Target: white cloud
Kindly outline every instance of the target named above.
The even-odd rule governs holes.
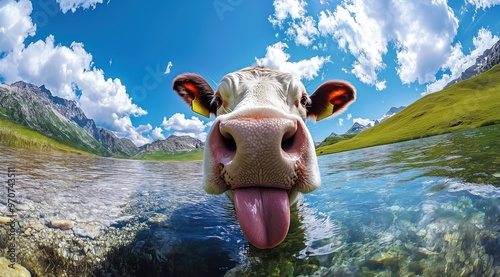
[[[171,71],[171,69],[173,65],[171,61],[169,61],[165,71],[164,74],[169,74]]]
[[[150,125],[152,124],[147,123],[149,124],[143,125],[139,125],[136,129],[137,132],[140,133],[145,133],[149,132],[154,128]]]
[[[369,124],[371,124],[373,127],[375,123],[375,121],[369,119],[355,118],[353,120],[354,123],[358,123],[362,125],[367,126]]]
[[[478,9],[483,9],[483,10],[500,4],[500,0],[467,0],[467,2],[475,6],[477,10]]]
[[[80,7],[84,9],[92,8],[95,9],[96,5],[99,4],[103,3],[103,0],[56,0],[57,4],[58,2],[63,13],[65,13],[70,10],[74,13]],[[109,0],[108,3],[109,5]]]
[[[269,20],[274,26],[278,26],[280,29],[284,29],[285,22],[287,27],[285,33],[288,37],[294,40],[297,45],[310,46],[319,34],[319,33],[316,27],[316,21],[310,16],[305,16],[306,11],[305,6],[308,4],[303,0],[275,0],[273,4],[275,11],[273,15],[269,17]]]
[[[293,38],[297,45],[310,46],[313,42],[315,38],[319,33],[315,26],[317,24],[311,16],[302,18],[299,22],[295,22],[291,23],[290,28],[287,29],[286,33],[289,37]]]
[[[14,1],[2,0],[0,2],[0,57],[2,52],[18,51],[24,47],[24,41],[28,36],[32,36],[35,34],[36,28],[29,15],[32,13],[32,5],[30,1],[26,0],[22,0],[18,2]]]
[[[148,133],[152,130],[152,126],[148,123],[147,125],[139,125],[138,127],[134,127],[130,124],[126,133],[128,138],[132,140],[137,146],[141,146],[152,142],[152,140],[147,133]],[[118,137],[123,137],[123,133],[117,132]]]
[[[332,12],[328,11],[320,13],[318,28],[322,36],[332,36],[338,43],[341,49],[349,52],[356,57],[351,73],[365,83],[383,88],[383,83],[377,79],[379,72],[386,67],[382,57],[388,52],[387,45],[394,45],[396,50],[398,66],[397,71],[402,83],[407,84],[417,81],[423,83],[435,80],[434,75],[444,62],[447,56],[451,51],[451,43],[457,32],[458,22],[451,8],[449,8],[444,0],[407,2],[391,0],[385,1],[357,0],[346,0]]]
[[[491,31],[481,28],[473,39],[473,44],[475,48],[471,51],[469,55],[465,55],[462,50],[462,44],[459,42],[452,47],[452,50],[445,63],[442,65],[441,70],[445,71],[449,70],[452,74],[443,74],[440,79],[427,85],[426,88],[426,92],[421,94],[424,95],[438,91],[444,88],[445,85],[451,81],[459,77],[466,69],[474,64],[476,59],[486,50],[492,47],[500,38],[496,35],[492,35]]]
[[[349,122],[352,118],[352,114],[348,113],[350,114],[347,114],[347,119]]]
[[[396,37],[398,48],[397,54],[399,66],[397,71],[403,83],[408,84],[417,80],[421,84],[435,80],[435,74],[446,60],[452,49],[451,44],[457,32],[458,26],[458,19],[456,18],[452,9],[448,7],[446,1],[437,1],[432,3],[423,3],[411,2],[412,5],[403,4],[397,9],[402,12],[399,18],[402,22],[397,29]]]
[[[173,135],[188,135],[199,139],[205,141],[207,134],[204,130],[208,127],[212,125],[210,122],[206,124],[197,117],[193,115],[190,119],[186,119],[185,115],[180,113],[176,113],[168,119],[165,116],[162,123],[162,125],[166,131],[175,131]]]
[[[288,47],[287,43],[279,42],[266,47],[267,52],[264,58],[256,58],[256,63],[260,66],[264,66],[268,67],[275,68],[281,71],[290,73],[297,77],[302,79],[311,80],[318,76],[318,73],[325,63],[330,61],[330,56],[325,57],[315,56],[309,59],[304,59],[297,62],[289,62],[290,55],[284,51]]]
[[[386,80],[382,80],[384,81],[377,81],[375,84],[376,90],[380,91],[385,89],[386,87]]]
[[[340,48],[345,51],[349,51],[358,59],[353,65],[351,72],[363,82],[374,85],[377,81],[377,72],[385,67],[381,56],[387,52],[387,42],[380,27],[380,23],[374,18],[369,17],[365,8],[361,3],[357,5],[350,5],[346,7],[340,6],[332,13],[328,10],[320,13],[318,28],[320,32],[323,36],[327,36],[332,35],[334,39],[338,42]]]
[[[165,138],[165,137],[162,132],[164,131],[159,127],[155,127],[152,132],[153,139],[158,140],[164,140]]]
[[[35,29],[29,14],[31,13],[31,3],[26,1],[1,1],[0,6],[0,14],[7,13],[6,17],[0,17],[0,29],[8,30],[9,36],[0,43],[4,54],[0,60],[0,74],[7,83],[22,80],[39,85],[44,84],[54,95],[76,101],[88,117],[94,119],[97,125],[107,128],[122,136],[130,138],[134,143],[139,144],[147,140],[136,129],[132,124],[130,117],[144,115],[148,113],[133,103],[120,79],[105,78],[103,70],[93,66],[92,55],[85,50],[83,44],[74,42],[68,47],[55,44],[54,36],[50,36],[43,40],[39,40],[28,45],[24,46],[24,39],[29,35],[34,35]]]
[[[338,118],[338,126],[343,126],[343,123],[344,119],[340,118]]]
[[[275,10],[274,15],[269,17],[269,21],[274,25],[282,25],[284,20],[289,16],[293,19],[298,19],[304,16],[305,12],[305,6],[308,4],[303,0],[274,0],[273,5]]]

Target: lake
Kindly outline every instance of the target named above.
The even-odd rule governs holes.
[[[323,184],[317,191],[300,196],[298,203],[293,206],[289,234],[282,244],[272,250],[259,250],[248,244],[236,219],[232,202],[224,195],[208,195],[201,188],[201,162],[154,162],[42,153],[19,149],[0,147],[0,168],[3,183],[7,180],[8,168],[15,168],[15,195],[8,195],[6,187],[0,194],[0,215],[8,216],[7,202],[10,197],[17,203],[13,213],[16,219],[15,235],[9,235],[17,242],[13,248],[8,246],[8,227],[0,228],[0,256],[6,257],[13,251],[15,261],[28,268],[34,276],[170,276],[470,276],[500,276],[500,131],[499,125],[405,142],[318,157]],[[65,220],[73,225],[69,230],[54,225],[54,220]]]

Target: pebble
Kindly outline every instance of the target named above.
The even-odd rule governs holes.
[[[0,216],[0,224],[10,224],[12,221],[10,217],[6,217]]]
[[[14,268],[9,267],[9,265],[13,263],[4,257],[0,257],[0,272],[2,277],[31,277],[31,275],[29,271],[24,267],[18,264],[14,264]]]
[[[49,226],[53,228],[57,228],[63,230],[68,230],[74,227],[74,222],[67,220],[56,220],[54,219],[49,222]]]

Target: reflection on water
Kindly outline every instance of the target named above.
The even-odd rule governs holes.
[[[292,209],[291,228],[286,240],[273,250],[260,250],[248,245],[235,218],[232,204],[226,196],[205,195],[200,186],[202,175],[200,162],[149,162],[36,153],[31,151],[0,147],[0,169],[15,166],[18,172],[18,196],[21,203],[21,233],[35,221],[45,226],[51,218],[75,221],[74,229],[60,232],[87,241],[107,240],[111,245],[102,253],[94,251],[76,254],[67,245],[70,260],[91,253],[95,256],[93,273],[97,275],[110,273],[125,276],[168,276],[172,275],[249,276],[275,275],[370,276],[487,276],[500,275],[500,158],[499,125],[470,131],[318,157],[324,185],[314,192],[304,195]],[[28,254],[20,254],[20,263],[41,274]],[[111,239],[106,235],[120,231],[132,233],[131,240]],[[25,243],[37,246],[45,237],[34,234]],[[4,196],[0,201],[0,213],[6,213]],[[134,229],[133,223],[143,227]]]

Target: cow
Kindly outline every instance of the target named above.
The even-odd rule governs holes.
[[[322,84],[312,95],[308,95],[302,82],[291,74],[264,67],[250,67],[225,75],[215,92],[204,78],[196,74],[187,73],[177,76],[173,81],[173,90],[197,113],[206,117],[215,116],[215,120],[207,137],[203,157],[203,187],[209,194],[220,194],[226,192],[234,203],[237,218],[244,234],[250,243],[260,249],[274,248],[286,238],[290,223],[290,206],[296,199],[298,193],[308,193],[319,187],[321,183],[314,142],[306,125],[306,119],[310,118],[317,121],[342,112],[356,99],[355,89],[348,83],[341,81],[329,81]]]

